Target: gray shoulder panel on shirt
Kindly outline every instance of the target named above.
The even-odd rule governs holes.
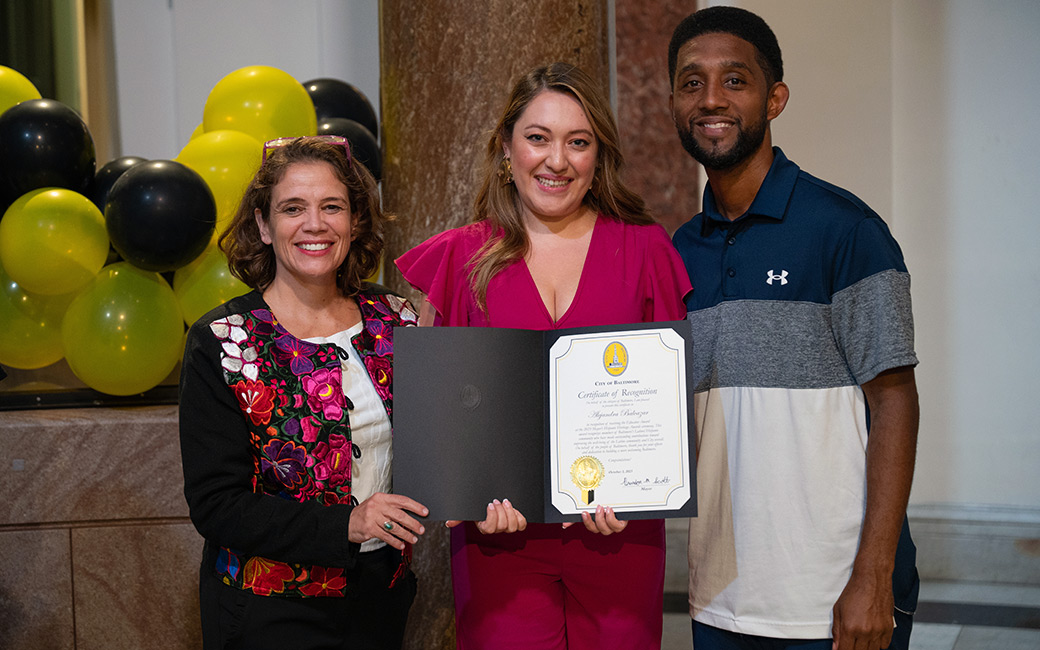
[[[897,271],[885,271],[869,277],[836,294],[831,305],[807,302],[751,300],[726,301],[709,308],[688,313],[693,337],[693,374],[691,381],[694,391],[737,386],[795,389],[819,389],[862,384],[886,369],[917,363],[913,348],[913,328],[910,304],[908,274]]]

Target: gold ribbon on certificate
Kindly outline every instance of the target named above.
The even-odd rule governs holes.
[[[600,485],[605,475],[604,465],[597,458],[590,456],[583,456],[576,459],[572,464],[570,470],[570,475],[575,486],[582,490],[582,501],[587,505],[594,501],[594,489]]]

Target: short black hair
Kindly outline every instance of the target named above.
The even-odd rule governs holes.
[[[727,6],[713,6],[693,13],[680,22],[674,31],[669,46],[668,56],[669,66],[669,85],[673,85],[676,70],[678,51],[689,40],[706,33],[723,33],[733,35],[746,41],[755,47],[757,54],[757,61],[762,68],[770,85],[783,80],[783,67],[781,51],[774,33],[763,19],[754,13],[740,8]]]

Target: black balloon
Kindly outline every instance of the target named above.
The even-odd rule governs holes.
[[[339,135],[347,138],[349,142],[352,156],[366,167],[372,174],[377,182],[381,181],[382,163],[382,157],[379,145],[372,133],[364,126],[356,121],[344,118],[329,118],[318,122],[318,135]]]
[[[142,269],[159,272],[173,271],[192,261],[206,248],[215,229],[216,205],[211,191],[201,176],[182,164],[167,159],[136,164],[120,176],[110,190],[104,211],[107,230],[113,246],[123,259]]]
[[[134,156],[124,156],[111,161],[102,166],[96,174],[90,198],[103,213],[108,195],[115,181],[125,172],[138,163],[147,162],[147,159]]]
[[[59,187],[88,195],[94,179],[96,160],[94,142],[85,123],[75,110],[59,102],[48,99],[36,99],[20,102],[0,114],[0,203],[10,203],[29,191],[46,187]]]
[[[303,83],[315,107],[317,119],[319,123],[329,118],[346,118],[359,122],[367,128],[374,137],[379,137],[379,125],[375,111],[369,101],[362,92],[352,85],[341,80],[326,78],[320,78]]]

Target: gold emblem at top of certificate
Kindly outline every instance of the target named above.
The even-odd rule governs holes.
[[[604,351],[603,360],[604,368],[608,374],[615,377],[621,375],[626,369],[628,365],[628,352],[624,345],[619,342],[615,341],[608,344]]]

